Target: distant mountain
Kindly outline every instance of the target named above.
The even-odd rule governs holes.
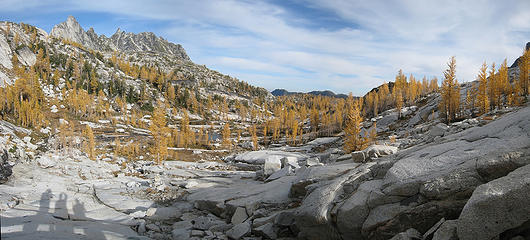
[[[73,16],[69,16],[66,21],[54,26],[50,33],[51,36],[79,43],[84,46],[91,49],[101,51],[137,52],[147,52],[170,55],[174,58],[187,61],[191,61],[183,47],[179,44],[175,44],[168,41],[161,37],[157,37],[153,32],[144,32],[136,34],[124,32],[118,28],[116,32],[109,38],[104,35],[97,35],[91,27],[86,33]]]
[[[276,89],[271,92],[274,96],[298,95],[296,94],[308,94],[318,96],[324,96],[340,98],[347,98],[348,96],[344,94],[336,94],[333,92],[329,90],[321,91],[312,91],[307,93],[299,92],[290,92],[284,89]]]
[[[184,48],[179,44],[172,43],[161,37],[157,36],[151,32],[134,33],[126,32],[118,28],[112,36],[98,35],[92,27],[86,32],[73,16],[69,16],[67,20],[54,26],[50,33],[50,49],[69,56],[75,56],[69,51],[62,48],[60,43],[52,42],[59,39],[80,44],[83,48],[100,52],[107,60],[102,63],[107,63],[115,53],[118,58],[126,60],[130,66],[145,66],[149,68],[153,66],[165,73],[166,78],[170,78],[171,82],[194,92],[202,98],[206,98],[211,95],[216,95],[233,98],[238,96],[242,99],[263,98],[271,101],[273,97],[266,89],[252,86],[235,78],[210,69],[203,65],[196,64],[191,61]],[[110,64],[96,64],[95,60],[90,63],[95,66],[103,79],[107,79],[114,75],[120,75],[120,71],[116,71]],[[137,92],[143,83],[139,76],[133,76],[130,80],[139,80],[133,86]]]

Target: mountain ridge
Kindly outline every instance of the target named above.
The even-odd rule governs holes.
[[[277,96],[295,95],[302,94],[308,94],[316,96],[325,96],[339,98],[346,98],[349,96],[345,94],[336,94],[332,91],[330,90],[326,90],[318,91],[320,90],[311,91],[306,93],[302,92],[291,92],[284,89],[279,88],[272,91],[271,92],[272,95]]]
[[[170,42],[160,36],[156,36],[153,32],[142,32],[137,34],[123,31],[119,27],[117,30],[112,36],[108,37],[104,35],[98,35],[91,26],[86,32],[72,15],[70,15],[65,22],[60,23],[54,26],[50,32],[50,36],[71,41],[76,42],[88,48],[95,50],[107,52],[109,51],[132,52],[154,52],[171,55],[181,60],[187,61],[191,61],[182,45]]]

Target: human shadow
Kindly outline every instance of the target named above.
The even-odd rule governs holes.
[[[115,235],[120,233],[115,231],[115,226],[103,221],[89,218],[85,215],[87,211],[83,202],[76,198],[72,208],[72,213],[68,213],[68,197],[65,193],[61,193],[53,208],[51,203],[55,196],[49,188],[46,191],[42,193],[38,205],[38,210],[32,209],[27,205],[23,206],[19,205],[0,213],[0,224],[1,228],[0,235],[0,239],[48,239],[52,240],[61,239],[77,239],[82,238],[107,240],[104,231]]]
[[[39,210],[37,210],[35,216],[40,214],[45,214],[49,213],[50,207],[50,199],[53,198],[53,194],[51,190],[52,189],[47,189],[46,191],[41,194],[41,197],[39,201]],[[22,216],[23,227],[22,232],[32,232],[37,231],[38,225],[38,224],[33,221],[34,217],[34,216],[30,215],[24,215],[26,216]],[[4,224],[2,224],[3,228]]]
[[[75,199],[75,203],[73,207],[73,215],[72,220],[75,221],[97,221],[95,220],[87,217],[86,214],[86,209],[84,205],[85,204],[78,200],[80,199]],[[103,233],[99,228],[95,229],[94,228],[86,229],[86,230],[91,232],[86,232],[86,234],[90,236],[91,239],[106,239],[105,235]]]

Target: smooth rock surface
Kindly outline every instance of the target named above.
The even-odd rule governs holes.
[[[494,238],[505,231],[519,226],[530,219],[530,165],[525,166],[517,169],[506,176],[492,181],[482,185],[476,188],[471,197],[465,206],[458,220],[458,237],[461,239],[490,239]]]

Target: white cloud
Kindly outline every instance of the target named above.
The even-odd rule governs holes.
[[[92,1],[48,2],[50,6],[60,5],[62,10],[100,12],[123,15],[136,19],[167,21],[163,34],[166,38],[183,44],[194,61],[255,84],[269,88],[287,88],[291,90],[316,90],[323,88],[343,93],[351,92],[360,95],[385,81],[392,81],[399,68],[419,76],[441,76],[449,57],[455,55],[457,59],[457,72],[459,80],[473,80],[482,62],[501,62],[506,56],[511,63],[520,53],[525,42],[530,41],[530,1],[498,1],[492,0],[470,1],[426,1],[414,0],[374,1],[318,0],[306,1],[306,5],[320,11],[329,11],[344,23],[342,28],[309,28],[300,23],[312,21],[311,17],[304,17],[280,6],[263,1],[208,0],[186,1],[153,1],[148,4],[139,0],[122,1],[118,0]],[[21,3],[9,2],[10,11],[19,11],[25,8],[46,8],[43,2],[30,0]]]

